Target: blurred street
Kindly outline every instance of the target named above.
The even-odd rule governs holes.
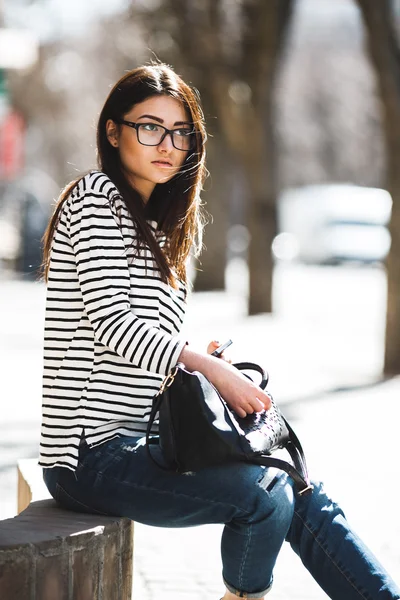
[[[303,444],[314,479],[324,479],[326,490],[342,505],[350,522],[396,580],[400,583],[400,542],[398,437],[400,377],[381,381],[385,319],[386,281],[384,272],[378,268],[281,266],[274,269],[274,314],[247,317],[245,312],[246,274],[242,265],[231,263],[227,273],[227,292],[194,294],[190,302],[184,332],[193,345],[203,349],[211,339],[233,339],[232,360],[252,360],[265,366],[270,372],[270,390],[295,428]],[[0,518],[12,517],[16,511],[16,462],[18,458],[37,456],[40,419],[43,321],[45,293],[44,284],[2,279],[0,307],[1,412],[0,429]],[[134,600],[152,600],[162,596],[166,600],[218,600],[223,593],[220,577],[219,539],[222,528],[214,526],[183,530],[157,529],[135,524]],[[285,547],[279,557],[271,599],[316,600],[326,598],[289,548]]]

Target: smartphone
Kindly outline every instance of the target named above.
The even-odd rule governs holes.
[[[231,339],[230,339],[221,345],[212,352],[211,355],[219,358],[225,350],[226,349],[233,343]]]

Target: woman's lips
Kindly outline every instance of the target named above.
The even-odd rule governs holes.
[[[153,161],[152,164],[159,167],[164,168],[171,168],[172,166],[173,165],[169,162],[161,161]]]

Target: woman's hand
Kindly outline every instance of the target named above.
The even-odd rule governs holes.
[[[270,408],[271,404],[270,396],[256,384],[243,375],[240,371],[224,363],[223,366],[229,368],[229,372],[220,370],[213,377],[212,383],[213,383],[230,408],[240,417],[244,417],[248,414],[252,414]]]
[[[221,345],[219,341],[213,340],[208,344],[207,349],[207,354],[211,354]],[[226,355],[225,350],[218,358],[220,358],[225,361],[231,364],[232,364],[232,360]]]
[[[187,368],[192,371],[196,370],[204,374],[216,388],[232,410],[234,410],[239,417],[244,417],[255,412],[259,412],[264,409],[269,409],[271,405],[271,400],[268,394],[229,363],[212,356],[198,353],[191,350],[186,346],[179,357],[179,361],[184,363]]]

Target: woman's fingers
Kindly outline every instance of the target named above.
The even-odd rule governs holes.
[[[265,407],[263,402],[257,397],[255,397],[251,402],[251,406],[255,412],[260,412],[260,411],[264,410]]]
[[[219,341],[213,340],[208,344],[207,349],[207,353],[210,354],[211,354],[219,347],[220,343]]]
[[[271,401],[271,397],[268,393],[263,391],[262,393],[263,394],[259,396],[259,400],[263,405],[263,409],[264,407],[267,411],[271,406],[272,402]]]
[[[243,406],[245,410],[250,406],[251,412],[247,411],[249,415],[254,412],[260,412],[265,409],[267,410],[270,408],[271,402],[270,397],[267,395],[262,396],[258,390],[258,395],[244,402]]]
[[[264,393],[265,398],[266,396],[266,402],[262,401],[259,397],[255,397],[242,402],[239,409],[236,409],[237,414],[239,414],[238,410],[244,411],[245,414],[239,416],[244,416],[247,414],[252,414],[255,412],[260,412],[265,409],[268,410],[271,405],[271,400],[269,395]]]
[[[215,340],[213,340],[208,344],[207,349],[207,354],[211,354],[221,345],[219,341]],[[231,364],[232,364],[232,360],[223,352],[222,354],[217,357],[220,358],[220,359]]]
[[[239,407],[234,410],[239,417],[244,418],[246,417],[248,413],[244,410],[244,408]]]

